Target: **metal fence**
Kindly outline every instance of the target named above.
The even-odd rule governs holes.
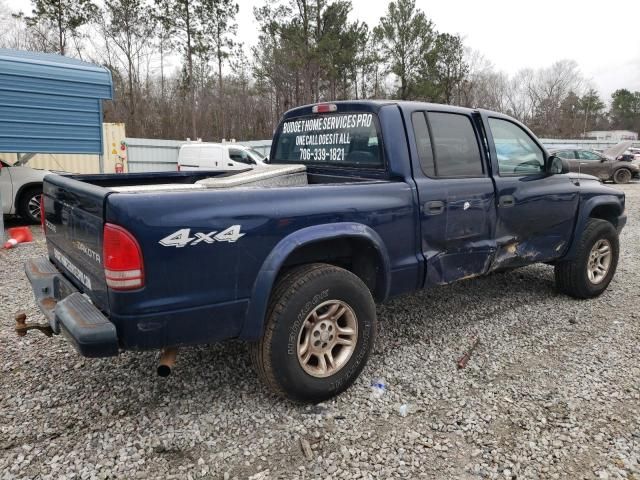
[[[126,138],[128,156],[127,160],[129,172],[145,172],[168,171],[176,171],[177,167],[178,154],[181,146],[187,141],[164,140],[135,138]]]
[[[562,148],[570,148],[575,147],[579,149],[604,150],[613,146],[619,143],[618,141],[602,140],[569,139],[568,139],[539,139],[547,149]],[[636,141],[631,145],[634,147],[640,148],[640,141]]]

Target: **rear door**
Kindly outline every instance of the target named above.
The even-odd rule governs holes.
[[[482,116],[488,138],[497,193],[497,211],[496,238],[498,250],[494,267],[511,267],[549,260],[560,257],[565,251],[573,231],[579,201],[578,188],[567,175],[550,175],[545,172],[546,152],[530,131],[512,119],[488,112],[483,112]]]
[[[442,284],[485,273],[495,252],[494,231],[496,218],[494,185],[488,172],[486,158],[481,147],[481,139],[475,119],[467,113],[455,113],[448,111],[427,110],[410,112],[408,133],[410,138],[414,176],[421,208],[420,217],[423,254],[427,264],[425,285]]]

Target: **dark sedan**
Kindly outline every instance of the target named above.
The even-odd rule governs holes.
[[[591,150],[572,148],[550,150],[551,154],[568,160],[570,170],[576,172],[588,174],[595,176],[604,181],[612,181],[619,184],[624,184],[629,182],[633,178],[637,178],[640,174],[640,167],[637,162],[618,160],[619,156],[613,157]]]

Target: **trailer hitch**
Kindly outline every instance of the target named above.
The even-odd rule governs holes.
[[[48,337],[50,337],[53,335],[53,331],[48,324],[30,323],[26,322],[26,313],[20,313],[15,316],[16,325],[15,326],[15,330],[18,336],[22,337],[26,335],[29,330],[38,330]]]

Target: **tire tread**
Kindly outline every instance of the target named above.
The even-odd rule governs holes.
[[[597,231],[604,228],[613,228],[609,221],[600,219],[590,218],[579,240],[579,244],[577,248],[576,256],[573,260],[560,262],[556,264],[554,270],[556,286],[559,291],[575,298],[584,299],[593,297],[594,295],[587,287],[584,278],[584,267],[583,258],[589,245]],[[617,253],[618,245],[611,245],[616,251],[611,253],[614,255],[613,263],[611,267],[615,270],[617,262]]]
[[[250,351],[251,359],[258,376],[267,386],[271,391],[280,396],[288,396],[278,383],[271,362],[271,340],[278,323],[279,314],[283,311],[290,297],[294,295],[303,285],[316,278],[343,269],[327,264],[315,263],[293,268],[284,274],[277,282],[271,297],[271,301],[267,310],[265,330],[261,339],[251,345]]]

